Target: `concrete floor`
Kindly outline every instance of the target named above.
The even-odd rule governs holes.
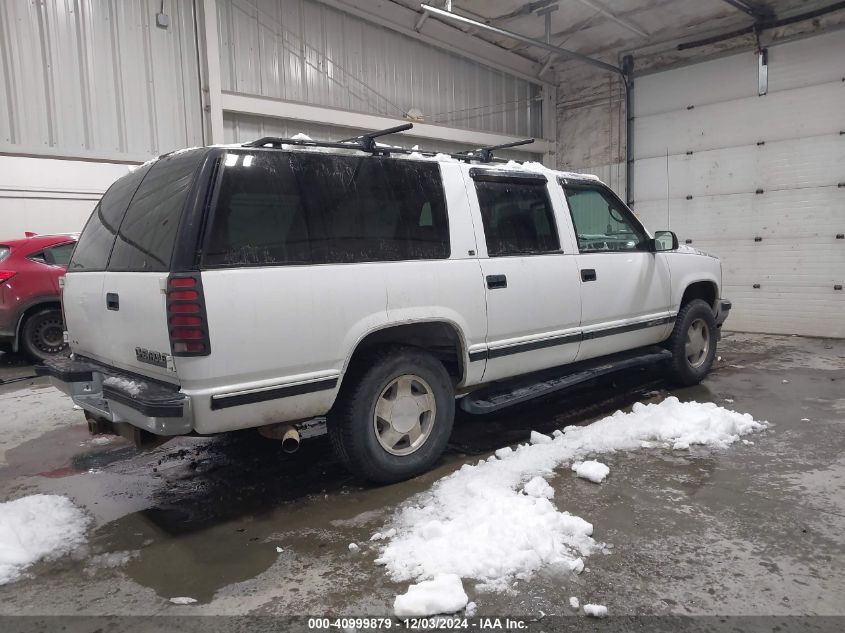
[[[467,461],[475,461],[499,447],[525,440],[532,429],[547,432],[573,423],[582,424],[638,401],[657,401],[672,393],[683,399],[714,402],[773,423],[770,431],[724,450],[696,447],[686,453],[650,450],[604,456],[612,475],[601,487],[564,474],[552,479],[556,504],[595,524],[595,539],[613,544],[612,553],[591,556],[581,576],[540,573],[510,594],[478,593],[470,580],[463,584],[481,615],[522,616],[553,629],[554,616],[571,615],[568,596],[607,605],[612,615],[744,615],[748,616],[845,615],[845,341],[729,333],[721,343],[718,366],[701,387],[670,390],[653,369],[602,380],[556,398],[488,418],[459,417],[449,450],[436,471],[409,482],[385,487],[364,487],[335,462],[324,440],[311,440],[294,456],[283,455],[276,444],[247,432],[212,438],[181,438],[143,454],[118,438],[103,447],[92,444],[80,412],[72,410],[71,402],[37,378],[0,384],[0,424],[7,428],[0,440],[0,501],[38,492],[66,494],[95,518],[87,546],[58,561],[34,565],[28,578],[0,587],[0,615],[184,615],[188,614],[269,615],[389,615],[393,597],[407,587],[391,582],[373,562],[377,551],[366,545],[355,555],[346,546],[365,541],[386,522],[399,504]],[[0,380],[31,375],[31,368],[0,355]],[[174,596],[194,596],[198,604],[178,607],[167,600]],[[842,630],[845,618],[826,620],[823,630]]]

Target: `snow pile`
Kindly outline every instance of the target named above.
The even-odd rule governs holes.
[[[586,427],[570,426],[550,440],[503,450],[473,466],[468,464],[438,482],[396,513],[391,526],[398,532],[385,544],[376,562],[385,566],[387,574],[395,581],[426,580],[445,573],[480,580],[480,589],[507,590],[515,579],[524,579],[543,566],[554,565],[577,573],[584,569],[583,557],[600,547],[592,538],[593,526],[583,519],[556,508],[535,478],[547,479],[556,468],[588,455],[638,449],[642,445],[670,447],[676,444],[726,446],[738,440],[740,436],[766,429],[767,423],[754,421],[750,415],[733,412],[711,403],[681,402],[673,396],[658,404],[635,404],[631,413],[618,412]]]
[[[192,604],[197,602],[197,600],[191,597],[173,597],[168,600],[172,603],[179,605],[185,605]]]
[[[591,604],[585,604],[583,608],[585,614],[597,618],[603,618],[607,616],[608,612],[607,607],[603,605]]]
[[[527,496],[550,499],[554,496],[554,489],[548,484],[546,480],[539,476],[536,476],[526,483],[523,490]]]
[[[592,460],[577,462],[572,465],[572,469],[578,477],[583,478],[595,483],[600,483],[606,478],[610,471],[608,466],[600,462]]]
[[[432,579],[414,585],[410,585],[407,592],[396,597],[394,603],[394,612],[397,617],[409,617],[456,612],[467,606],[468,598],[463,589],[461,578],[454,574],[439,574]]]
[[[580,602],[578,598],[574,596],[573,596],[569,598],[569,603],[571,608],[578,610],[580,606]]]
[[[0,585],[17,580],[28,566],[42,559],[55,559],[67,553],[85,541],[85,532],[90,519],[65,496],[36,494],[0,504]]]
[[[109,376],[103,380],[103,385],[110,386],[123,391],[133,397],[137,397],[143,389],[143,385],[134,381],[115,376]]]

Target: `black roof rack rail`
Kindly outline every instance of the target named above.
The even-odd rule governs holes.
[[[493,162],[493,152],[496,150],[522,146],[534,143],[535,139],[533,138],[529,138],[509,143],[475,149],[457,153],[460,155],[464,155],[472,153],[473,155],[478,154],[478,159],[482,162]]]
[[[369,152],[378,152],[376,145],[375,138],[412,129],[413,123],[407,123],[398,126],[368,133],[347,139],[341,140],[340,143],[353,143],[360,144],[363,150]]]
[[[535,142],[533,138],[521,140],[511,143],[454,153],[439,152],[435,150],[408,149],[395,147],[377,145],[375,139],[379,137],[409,130],[413,128],[413,123],[406,123],[398,126],[367,133],[351,138],[338,141],[318,141],[302,139],[292,139],[277,137],[265,137],[243,144],[243,147],[263,147],[280,148],[284,145],[341,149],[362,151],[376,155],[388,156],[392,154],[418,154],[432,157],[438,154],[444,154],[458,160],[466,162],[505,163],[510,161],[493,157],[494,150],[525,145]],[[514,161],[519,163],[523,161]]]

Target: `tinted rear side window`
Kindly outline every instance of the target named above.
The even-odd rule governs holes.
[[[118,229],[131,199],[144,177],[150,169],[150,165],[144,165],[116,181],[106,192],[92,213],[80,237],[68,267],[69,271],[105,271]]]
[[[209,266],[271,265],[320,263],[340,263],[448,258],[449,254],[448,220],[438,164],[390,159],[303,153],[257,152],[253,154],[230,153],[224,161],[224,170],[213,221],[208,236],[204,263]]]
[[[51,264],[61,266],[67,266],[76,243],[72,242],[53,247],[45,250],[44,253],[44,260]]]
[[[194,181],[194,177],[206,152],[201,150],[183,152],[157,161],[141,184],[131,202],[121,223],[108,266],[109,271],[165,271],[169,269],[181,215]]]
[[[489,181],[479,181],[475,182],[489,256],[528,255],[555,252],[560,248],[553,214],[545,183],[529,184]]]

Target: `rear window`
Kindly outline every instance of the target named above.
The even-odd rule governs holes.
[[[476,181],[475,185],[482,217],[489,257],[517,255],[532,255],[559,251],[560,246],[555,225],[555,221],[545,182],[535,184],[491,181]]]
[[[144,179],[131,201],[119,229],[108,265],[109,271],[165,271],[169,270],[180,218],[200,163],[206,152],[201,150],[178,153],[156,162]]]
[[[448,258],[450,250],[447,212],[438,165],[434,163],[367,157],[329,155],[313,153],[256,152],[227,154],[213,218],[207,238],[203,264],[209,267],[411,260]]]
[[[151,165],[144,165],[116,181],[106,192],[95,208],[80,237],[68,267],[69,271],[100,271],[105,270],[117,232],[129,202],[149,169]]]

